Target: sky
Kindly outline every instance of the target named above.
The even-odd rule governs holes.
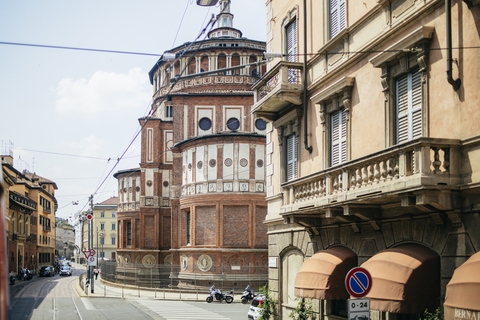
[[[139,128],[138,118],[145,116],[149,111],[153,90],[148,78],[148,73],[163,52],[196,39],[212,15],[219,12],[218,7],[199,7],[194,0],[88,0],[76,1],[54,0],[0,0],[0,147],[3,154],[13,144],[14,167],[21,171],[25,169],[55,182],[58,187],[55,195],[58,202],[57,217],[68,218],[87,208],[89,195],[94,195],[94,204],[118,195],[117,182],[113,175],[116,171],[140,167],[140,137],[133,139]],[[234,15],[234,27],[241,30],[246,38],[265,41],[266,29],[265,0],[232,0],[231,11]],[[8,44],[15,43],[141,53],[137,54],[110,53],[85,50],[72,50]]]

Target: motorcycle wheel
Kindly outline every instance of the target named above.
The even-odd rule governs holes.
[[[212,296],[208,296],[206,299],[207,304],[208,303],[211,303],[213,301],[213,297]]]
[[[246,298],[242,298],[242,304],[247,304],[248,303],[248,299]]]
[[[229,304],[233,302],[233,297],[229,296],[228,295],[225,299],[225,301]]]

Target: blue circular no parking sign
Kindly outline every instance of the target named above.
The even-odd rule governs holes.
[[[371,288],[372,284],[372,279],[370,274],[365,268],[359,267],[355,267],[348,272],[345,281],[346,288],[349,294],[355,298],[359,298],[363,297],[368,294]]]

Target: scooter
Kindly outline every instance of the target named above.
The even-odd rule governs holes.
[[[215,285],[211,285],[213,286],[209,289],[209,294],[210,294],[206,299],[206,303],[211,303],[214,299],[214,298],[219,301],[225,300],[228,304],[232,303],[233,301],[233,296],[234,290],[231,290],[225,293],[222,293],[219,289],[215,289]]]
[[[247,286],[242,294],[241,298],[242,304],[246,304],[250,301],[254,299],[255,296],[252,290],[250,288],[248,284]]]
[[[15,276],[11,275],[9,279],[10,279],[10,285],[14,285],[15,283]]]

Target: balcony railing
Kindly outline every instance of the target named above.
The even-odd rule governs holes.
[[[281,61],[261,78],[253,87],[255,94],[255,99],[254,112],[276,112],[287,105],[291,103],[298,105],[302,103],[300,96],[303,92],[302,74],[303,72],[303,64],[299,62],[295,62]]]
[[[371,155],[347,162],[341,165],[283,184],[283,214],[306,208],[339,205],[339,203],[350,203],[355,200],[368,203],[368,197],[375,197],[381,194],[404,193],[434,186],[442,188],[457,187],[460,183],[460,142],[456,140],[421,138],[395,146]]]

